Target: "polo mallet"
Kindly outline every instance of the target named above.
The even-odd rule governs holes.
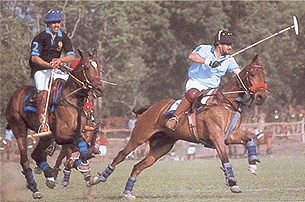
[[[296,16],[293,16],[293,25],[290,26],[278,32],[277,32],[274,34],[259,41],[243,49],[231,55],[223,60],[221,61],[223,62],[225,60],[235,56],[255,46],[271,38],[279,35],[286,31],[291,30],[289,29],[294,29],[296,35],[300,34],[299,33],[298,22]]]

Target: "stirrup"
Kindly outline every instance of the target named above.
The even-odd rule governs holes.
[[[48,123],[43,124],[45,123],[43,123],[41,124],[40,125],[38,129],[38,133],[40,133],[43,126],[46,126],[47,127],[47,131],[43,131],[43,132],[47,132],[50,131],[50,127]]]
[[[177,116],[175,115],[169,119],[166,123],[166,127],[169,128],[169,129],[174,131],[176,129],[179,122],[179,120]],[[176,123],[173,128],[170,128],[168,124],[171,120],[175,120],[176,122]]]
[[[49,145],[45,151],[47,154],[48,155],[51,157],[52,157],[54,153],[56,148],[55,147],[52,143],[51,145]]]

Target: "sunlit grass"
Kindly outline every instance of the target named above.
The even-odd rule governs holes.
[[[158,162],[151,167],[143,171],[138,177],[134,187],[133,194],[137,197],[136,201],[274,201],[283,200],[296,201],[305,199],[305,160],[302,156],[295,158],[262,158],[262,163],[258,165],[258,175],[256,176],[247,172],[247,159],[232,159],[231,161],[236,179],[243,192],[239,194],[232,193],[224,183],[225,179],[223,172],[220,168],[221,164],[219,159],[201,159],[186,161],[162,161]],[[118,201],[123,200],[122,195],[127,180],[136,161],[125,161],[119,164],[113,173],[105,183],[101,183],[90,188],[90,201]],[[88,188],[84,184],[83,176],[77,171],[73,169],[70,184],[68,188],[63,188],[59,183],[54,190],[48,189],[45,185],[45,179],[43,175],[35,175],[36,180],[44,197],[43,200],[50,201],[80,201],[84,200],[83,191],[88,192]],[[25,188],[25,181],[20,171],[20,167],[17,163],[18,167],[12,170],[18,170],[17,174],[21,180],[17,192],[23,200],[32,200],[30,191]],[[92,174],[96,174],[97,171],[102,171],[107,165],[107,163],[92,163]],[[10,179],[9,170],[3,170],[1,166],[1,184]],[[61,181],[63,175],[60,172],[59,181]]]

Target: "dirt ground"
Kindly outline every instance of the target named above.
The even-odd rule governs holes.
[[[18,189],[21,189],[18,186],[18,182],[25,180],[23,175],[20,173],[20,169],[19,158],[18,150],[14,146],[11,156],[10,160],[7,160],[5,154],[3,159],[0,160],[1,170],[5,169],[10,169],[10,176],[8,181],[8,177],[3,175],[3,173],[0,173],[1,177],[1,192],[0,201],[15,201],[22,200],[22,196],[18,196]],[[305,156],[305,143],[301,142],[301,137],[292,137],[290,138],[275,138],[273,145],[273,154],[268,156],[270,158],[274,157],[295,156]],[[110,163],[120,149],[123,148],[124,143],[124,139],[109,139],[109,144],[107,153],[106,158],[103,160]],[[176,145],[174,150],[174,154],[177,158],[176,159],[171,155],[166,156],[165,159],[182,160],[186,160],[187,158],[186,152],[188,144],[188,142],[178,141]],[[197,145],[196,158],[217,158],[215,150],[207,149],[200,145]],[[260,152],[259,156],[267,157],[266,150],[266,145],[262,145],[259,150]],[[54,155],[49,160],[50,165],[54,165],[56,157],[60,151],[56,151]],[[238,153],[243,155],[243,146],[238,146]],[[91,161],[102,161],[102,159],[97,157]],[[237,158],[247,158],[241,155]],[[34,162],[30,165],[34,168]]]

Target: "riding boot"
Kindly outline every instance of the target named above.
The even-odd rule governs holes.
[[[184,97],[176,110],[172,116],[166,123],[166,127],[172,130],[175,130],[179,122],[180,118],[187,109],[189,109],[191,105],[191,102],[190,102],[185,98]]]
[[[45,116],[45,110],[47,102],[48,91],[44,90],[38,92],[37,106],[37,110],[39,121],[41,125],[40,125],[38,133],[39,132],[45,132],[49,131],[48,124],[48,116]]]
[[[199,93],[199,90],[193,88],[187,91],[185,96],[182,100],[178,107],[172,116],[166,123],[166,127],[174,131],[176,128],[182,115],[190,108],[195,99]]]

